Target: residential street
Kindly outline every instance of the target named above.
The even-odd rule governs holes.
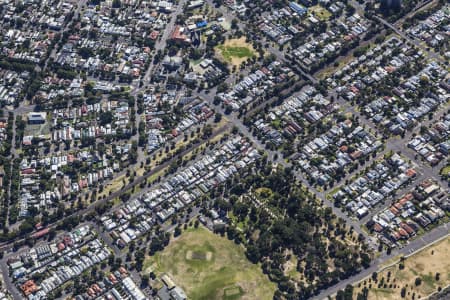
[[[444,4],[417,21],[414,14],[436,7],[438,0],[423,0],[402,17],[378,7],[356,1],[309,4],[239,1],[215,7],[215,1],[97,1],[82,0],[72,3],[14,3],[0,4],[0,51],[0,106],[5,107],[0,124],[0,150],[5,149],[0,170],[3,210],[0,269],[6,286],[13,299],[53,297],[58,289],[58,300],[78,293],[64,285],[79,276],[90,299],[106,298],[107,290],[96,293],[92,287],[100,278],[88,271],[111,255],[120,260],[101,266],[104,271],[122,264],[130,269],[126,273],[145,292],[145,299],[153,299],[138,264],[153,251],[167,246],[167,232],[175,240],[185,224],[194,220],[242,245],[248,259],[262,267],[284,296],[317,293],[312,299],[327,299],[350,284],[354,285],[398,258],[410,256],[450,235],[447,200],[450,184],[443,168],[448,164],[450,116],[448,54],[439,40],[447,21]],[[317,291],[317,286],[326,286],[338,277],[356,271],[325,290]],[[292,255],[299,278],[287,272]],[[431,192],[416,187],[427,180],[432,180]],[[394,205],[408,192],[412,196],[396,209]],[[246,289],[233,282],[244,297],[252,298]],[[292,169],[293,173],[276,173],[276,166]],[[427,39],[425,28],[440,31]],[[419,34],[410,28],[425,23]],[[212,260],[200,253],[191,259]],[[340,222],[330,221],[329,208]],[[73,221],[70,231],[60,226]],[[346,249],[345,259],[335,254]],[[120,291],[126,299],[133,293]],[[88,263],[78,261],[86,254]],[[28,292],[27,283],[37,289]],[[386,161],[387,154],[397,154]],[[380,217],[388,209],[389,216]]]

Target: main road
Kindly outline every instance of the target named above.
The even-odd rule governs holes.
[[[159,165],[152,170],[148,173],[136,178],[134,181],[129,183],[123,187],[119,190],[114,192],[102,199],[100,199],[91,204],[86,208],[82,209],[64,217],[64,219],[75,216],[82,216],[94,212],[97,207],[114,199],[120,196],[128,191],[134,187],[146,181],[151,176],[168,167],[172,162],[178,160],[176,159],[182,158],[189,153],[202,146],[206,142],[198,142],[193,146],[186,149],[180,153],[176,155],[169,160]],[[10,251],[13,247],[14,243],[20,243],[25,241],[31,237],[34,232],[32,232],[20,238],[10,242],[5,242],[0,244],[0,251]],[[230,130],[231,125],[229,122],[228,124],[216,130],[210,138],[211,139],[226,132]],[[50,229],[52,229],[62,222],[62,220],[47,227]]]
[[[182,13],[187,0],[180,0],[176,7],[175,11],[171,13],[171,17],[169,22],[166,26],[162,36],[155,44],[155,51],[161,51],[165,49],[167,44],[167,41],[171,35],[175,26],[176,21],[178,16]],[[148,83],[150,78],[153,73],[153,71],[155,64],[151,63],[145,74],[143,78],[144,84],[146,87]]]
[[[373,261],[372,262],[369,268],[361,270],[358,274],[342,280],[337,284],[322,291],[311,299],[325,299],[329,296],[335,294],[337,291],[345,289],[347,285],[356,283],[370,276],[373,272],[377,272],[385,266],[383,265],[388,259],[400,256],[409,256],[415,253],[439,240],[449,236],[450,225],[447,223],[437,227],[418,238],[410,242],[402,248],[393,249],[390,255],[384,253]]]
[[[394,249],[390,255],[383,254],[372,262],[371,266],[367,269],[362,270],[359,274],[343,280],[338,284],[323,291],[315,299],[321,299],[343,288],[348,284],[363,279],[378,269],[380,265],[390,257],[398,255],[405,255],[438,239],[449,234],[447,223],[438,227],[421,237],[414,240],[402,249]],[[152,175],[168,166],[173,160],[178,158],[199,147],[202,144],[197,144],[193,148],[187,149],[169,161],[157,167],[149,173],[126,185],[122,190],[115,192],[103,199],[99,200],[92,204],[87,208],[72,215],[83,215],[94,211],[96,206],[111,200],[121,195],[125,192],[142,182]],[[367,233],[360,229],[360,223],[350,218],[339,209],[334,207],[333,203],[325,197],[325,192],[317,190],[315,187],[310,185],[301,172],[296,172],[296,179],[306,186],[326,205],[332,208],[334,214],[343,219],[359,233],[367,237]],[[172,13],[171,18],[161,38],[155,45],[155,51],[162,50],[166,47],[167,41],[173,29],[178,15],[182,13],[186,0],[181,0],[175,11]],[[265,149],[264,145],[254,137],[250,131],[234,113],[227,117],[242,133],[252,141],[255,146],[261,149]],[[155,66],[152,62],[142,78],[144,83],[143,87],[133,89],[132,93],[135,95],[147,87]],[[287,167],[293,166],[283,159],[280,151],[274,151],[266,150],[271,158],[276,158],[275,162]],[[422,46],[415,41],[412,41],[405,35],[391,24],[377,16],[376,19],[392,29],[404,38],[422,49]],[[283,52],[270,46],[269,51],[282,61],[287,62]],[[314,77],[297,67],[296,71],[314,84],[318,82]],[[213,98],[215,94],[215,88],[210,94],[202,93],[198,95],[212,104]],[[0,250],[11,249],[12,243],[2,244]],[[402,144],[387,144],[395,150],[404,146]],[[229,125],[213,134],[218,135],[229,129]],[[224,109],[219,107],[218,111],[225,115]],[[8,274],[6,269],[5,271],[2,263],[2,274]],[[119,249],[113,247],[116,253]],[[434,53],[429,53],[432,58]],[[55,224],[49,227],[55,227]]]
[[[410,38],[410,37],[395,26],[382,18],[378,16],[374,16],[374,19],[378,20],[379,22],[393,30],[393,31],[409,43],[415,46],[420,49],[430,57],[444,64],[448,64],[449,63],[438,54],[430,51],[423,46],[420,41]]]

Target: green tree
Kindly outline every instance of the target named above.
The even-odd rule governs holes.
[[[219,123],[221,121],[222,117],[223,116],[219,113],[216,113],[215,116],[214,121],[215,123]]]
[[[112,4],[112,8],[121,8],[121,1],[119,0],[113,0]]]
[[[415,285],[418,286],[421,284],[422,280],[420,277],[417,277],[415,280]]]

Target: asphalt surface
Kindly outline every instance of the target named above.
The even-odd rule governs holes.
[[[341,280],[338,284],[323,291],[313,299],[323,299],[328,295],[333,294],[347,285],[363,279],[379,269],[380,265],[388,259],[400,255],[409,255],[413,252],[441,238],[449,235],[449,224],[444,224],[411,241],[404,247],[400,249],[394,249],[390,255],[384,253],[373,261],[370,267],[349,278]],[[377,157],[391,150],[398,152],[410,159],[418,165],[420,174],[415,182],[427,178],[433,178],[443,184],[438,175],[439,168],[433,168],[415,159],[415,154],[405,146],[413,133],[409,132],[404,139],[389,139],[386,144],[386,149],[381,153]],[[86,214],[94,211],[96,206],[111,200],[121,195],[157,172],[169,166],[171,162],[199,147],[203,143],[200,143],[184,151],[167,162],[160,165],[147,174],[126,185],[122,190],[115,192],[103,199],[97,201],[84,210],[78,212],[72,215]],[[296,172],[296,179],[306,186],[326,205],[332,208],[334,214],[343,219],[359,233],[370,239],[366,232],[362,230],[360,226],[363,221],[358,221],[348,216],[341,210],[335,207],[326,197],[326,191],[320,191],[315,187],[310,185],[301,172]],[[171,33],[174,27],[177,16],[182,13],[186,0],[181,0],[175,11],[171,14],[171,18],[165,29],[161,38],[155,45],[156,50],[164,50]],[[390,28],[408,42],[416,46],[433,58],[442,62],[442,58],[435,53],[427,51],[419,42],[410,38],[396,27],[380,17],[374,16],[377,21]],[[245,136],[259,149],[266,149],[260,140],[254,137],[249,130],[235,114],[226,115],[232,125],[236,126],[241,132]],[[14,299],[23,299],[7,275],[9,271],[4,258],[0,263],[0,268],[4,276],[7,288],[12,292]],[[344,100],[338,97],[338,103],[346,110],[359,116],[361,122],[378,132],[373,123],[358,112]],[[100,236],[119,257],[123,257],[126,253],[121,252],[113,242],[109,234],[101,230],[97,224],[93,224],[94,228],[98,231]],[[132,93],[135,95],[148,87],[149,80],[154,72],[155,65],[151,63],[142,79],[144,83],[143,87],[134,89]],[[197,94],[225,116],[224,108],[212,104],[216,89],[212,89],[209,93],[202,92]],[[277,156],[275,162],[289,168],[291,164],[283,160],[280,152],[265,150],[271,159]],[[269,52],[273,53],[278,59],[288,64],[292,65],[285,57],[283,51],[269,46]],[[295,71],[313,84],[319,82],[316,78],[299,68],[295,67]],[[14,114],[23,114],[33,110],[35,106],[22,106],[14,109]],[[229,21],[235,17],[226,9],[221,8],[220,10]],[[1,250],[10,250],[13,242],[0,245]],[[213,134],[216,136],[230,129],[230,124]],[[163,230],[171,233],[176,225],[167,225]],[[446,111],[442,107],[432,120],[435,120]],[[190,214],[189,218],[196,217],[199,213],[198,207]],[[343,180],[350,178],[357,170],[346,176]],[[422,123],[427,125],[433,121],[429,120]],[[77,15],[82,4],[79,4],[76,12]],[[244,29],[243,23],[239,23],[239,28]],[[267,101],[257,107],[258,108],[267,103]],[[362,7],[357,5],[357,9]],[[55,227],[55,224],[49,227]]]
[[[438,54],[427,50],[421,43],[420,41],[411,38],[395,26],[378,16],[374,16],[374,18],[383,24],[391,29],[409,43],[415,46],[420,49],[430,57],[444,64],[446,64],[449,62],[444,59]]]
[[[74,216],[84,215],[89,213],[94,212],[96,207],[103,204],[113,200],[114,199],[125,193],[134,187],[145,181],[150,177],[156,173],[164,169],[170,165],[174,161],[185,156],[187,154],[203,145],[206,141],[202,142],[199,142],[192,147],[187,149],[176,155],[171,159],[159,165],[152,170],[148,173],[136,178],[133,182],[129,183],[121,189],[112,193],[104,198],[98,200],[91,204],[86,208],[67,216],[66,215],[64,219]],[[14,243],[19,242],[17,243],[23,242],[30,237],[34,233],[32,232],[24,237],[17,239],[13,241],[0,244],[0,251],[10,251],[12,248]],[[227,131],[231,128],[229,124],[212,133],[214,134],[210,138],[212,139],[217,136]],[[47,227],[50,229],[55,228],[62,220],[58,222]]]
[[[3,278],[6,289],[7,289],[13,298],[15,300],[19,300],[23,299],[23,297],[21,293],[20,293],[12,282],[11,278],[9,275],[9,268],[6,263],[6,257],[0,261],[0,268]]]
[[[96,206],[107,202],[121,195],[135,186],[141,183],[149,177],[170,165],[171,162],[199,147],[203,143],[197,143],[197,144],[177,155],[168,161],[154,168],[150,173],[138,178],[132,183],[127,184],[126,186],[119,191],[113,193],[104,199],[98,200],[87,208],[83,210],[66,217],[82,214],[85,214],[94,211]],[[183,8],[187,0],[181,0],[175,11],[171,12],[171,17],[169,22],[166,26],[162,37],[155,45],[155,50],[163,50],[165,47],[168,39],[173,30],[177,16],[183,12]],[[133,95],[134,95],[143,90],[148,86],[148,80],[152,74],[155,65],[151,63],[144,76],[144,87],[133,90]],[[14,116],[21,114],[25,114],[34,110],[35,105],[30,105],[26,106],[20,106],[13,110]],[[68,30],[73,21],[78,15],[81,9],[85,4],[87,0],[82,0],[77,3],[77,7],[74,13],[74,17],[72,19],[63,30],[63,32]],[[23,242],[29,235],[27,237],[15,240],[15,241],[4,243],[0,243],[0,249],[2,251],[11,249],[14,242]],[[12,148],[11,152],[14,158],[17,152],[14,141],[16,132],[14,127],[13,133],[14,133]],[[224,132],[230,128],[228,127],[221,127],[218,131],[214,132],[212,138]],[[56,223],[49,227],[56,227]],[[141,153],[140,157],[144,156]]]
[[[326,299],[330,295],[332,295],[345,288],[349,284],[354,284],[368,277],[374,272],[378,271],[388,259],[401,255],[406,256],[414,253],[442,238],[449,236],[449,231],[450,227],[449,224],[444,224],[439,226],[420,237],[412,241],[404,247],[400,249],[397,248],[393,250],[389,256],[385,252],[379,257],[374,260],[369,268],[361,270],[361,272],[346,279],[342,279],[339,283],[327,289],[322,291],[316,296],[311,299]]]
[[[380,265],[390,258],[399,255],[409,255],[415,251],[449,234],[449,227],[447,223],[438,227],[422,236],[412,240],[404,247],[400,249],[396,248],[388,255],[384,253],[373,261],[370,267],[347,279],[341,280],[338,284],[323,291],[313,299],[323,299],[350,284],[365,278],[379,269]],[[438,182],[445,188],[447,184],[441,180],[438,174],[440,167],[432,167],[420,161],[416,161],[415,154],[406,145],[419,126],[427,126],[442,116],[447,111],[448,106],[444,105],[433,116],[432,120],[421,121],[414,130],[408,132],[402,139],[392,138],[388,140],[385,149],[374,159],[379,159],[385,154],[390,151],[399,152],[415,163],[418,168],[419,174],[415,179],[413,183],[419,183],[423,180],[431,178]],[[353,227],[356,232],[362,234],[373,248],[377,248],[375,244],[371,244],[372,238],[360,228],[368,218],[361,220],[357,220],[350,217],[341,210],[335,207],[333,203],[326,198],[326,192],[320,192],[315,187],[310,185],[301,172],[297,172],[296,176],[299,181],[305,185],[326,205],[332,208],[334,214],[346,221],[348,225]],[[342,98],[338,97],[336,93],[332,91],[330,94],[335,98],[342,109],[346,112],[350,112],[359,117],[360,121],[371,129],[380,136],[382,136],[371,120],[369,120]],[[442,59],[434,54],[427,51],[416,41],[412,41],[404,34],[392,25],[383,20],[382,23],[390,27],[402,37],[426,52],[432,57],[442,62]],[[239,120],[232,120],[237,122],[239,129],[253,141],[257,146],[265,147],[246,130],[242,130],[244,126],[240,124]],[[284,53],[270,46],[268,50],[280,60],[285,62]],[[305,79],[309,80],[313,84],[319,82],[312,75],[302,72],[301,68],[297,68],[296,71],[301,73]],[[358,172],[373,160],[372,158],[370,161],[353,172],[346,175],[342,182],[350,178]],[[372,216],[377,212],[389,206],[394,199],[390,200],[369,215]],[[413,187],[409,185],[397,192],[401,195]],[[286,167],[291,165],[282,160],[277,161]],[[276,153],[268,151],[271,158]],[[277,157],[282,157],[279,152]]]

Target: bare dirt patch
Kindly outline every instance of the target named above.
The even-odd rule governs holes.
[[[213,253],[209,251],[205,252],[202,252],[189,250],[186,253],[186,259],[189,260],[201,260],[210,261],[212,258]]]

